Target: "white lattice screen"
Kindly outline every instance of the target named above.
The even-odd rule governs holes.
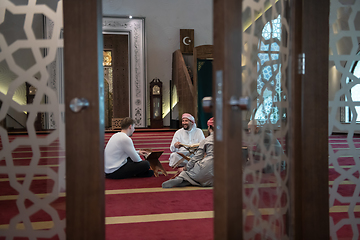
[[[289,19],[286,18],[289,1],[267,1],[263,0],[257,1],[244,0],[243,5],[243,19],[251,19],[245,23],[243,39],[243,52],[242,56],[243,72],[243,95],[252,97],[252,109],[246,114],[244,126],[250,120],[256,119],[261,127],[258,133],[253,128],[250,134],[244,134],[244,141],[248,148],[248,154],[249,158],[244,169],[243,176],[244,180],[243,203],[245,208],[244,221],[244,239],[288,239],[286,216],[289,212],[289,190],[287,186],[289,172],[287,166],[288,161],[286,151],[287,117],[286,113],[288,108],[287,93],[289,47]]]
[[[0,99],[2,103],[0,113],[0,120],[4,120],[8,115],[10,110],[27,113],[26,126],[27,135],[10,135],[5,127],[0,127],[1,146],[0,155],[0,169],[1,183],[11,191],[5,197],[0,198],[0,206],[8,208],[15,208],[11,216],[5,217],[11,221],[0,223],[0,235],[10,239],[17,237],[26,237],[26,239],[51,238],[56,236],[60,239],[65,239],[65,216],[59,214],[59,210],[65,210],[59,202],[64,202],[65,179],[64,134],[63,105],[59,103],[63,97],[58,95],[55,76],[56,67],[54,63],[59,57],[63,43],[62,36],[63,20],[62,1],[38,1],[34,0],[24,1],[1,0],[0,5],[0,63],[9,67],[0,74],[1,80]],[[42,116],[49,116],[54,130],[45,135],[36,134],[34,123],[40,112]],[[32,104],[20,99],[16,97],[18,89],[25,89],[25,83],[30,84],[36,91]],[[45,22],[51,23],[50,32],[43,33]]]
[[[331,0],[330,9],[330,24],[329,79],[329,84],[331,87],[329,102],[329,171],[331,180],[329,184],[330,204],[330,232],[332,239],[343,239],[344,231],[348,233],[348,239],[359,239],[360,217],[359,212],[360,198],[360,181],[359,177],[360,161],[359,156],[360,138],[354,134],[359,132],[360,128],[360,124],[356,122],[356,106],[360,106],[360,102],[354,100],[351,95],[352,88],[360,82],[359,76],[355,76],[353,72],[353,67],[360,59],[359,51],[360,33],[360,1]],[[348,123],[344,123],[345,119],[345,108],[353,114],[353,119]],[[341,138],[332,134],[335,132],[340,132],[348,135]],[[343,209],[342,213],[336,213],[335,209],[340,207]]]

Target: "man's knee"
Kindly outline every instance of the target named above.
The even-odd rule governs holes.
[[[142,167],[149,169],[150,168],[150,164],[149,161],[142,161],[141,164]]]

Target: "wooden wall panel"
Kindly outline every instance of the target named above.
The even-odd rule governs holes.
[[[196,56],[194,52],[194,58],[196,57],[196,59],[212,59],[213,57],[213,45],[201,45],[194,48],[194,51],[196,51]]]
[[[112,50],[113,66],[113,118],[121,118],[128,117],[130,114],[129,109],[130,105],[129,98],[130,94],[129,87],[128,46],[128,35],[110,34],[104,34],[104,50]]]
[[[194,42],[195,42],[194,37],[194,29],[180,29],[180,50],[182,53],[183,54],[193,54]]]

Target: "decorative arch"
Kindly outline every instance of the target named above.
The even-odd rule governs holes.
[[[130,115],[135,121],[137,127],[146,127],[146,92],[147,87],[146,80],[146,72],[145,49],[145,19],[143,18],[114,17],[103,17],[103,33],[120,34],[126,34],[129,38],[129,72],[130,100],[129,98],[130,106]]]

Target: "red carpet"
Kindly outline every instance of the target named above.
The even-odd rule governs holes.
[[[210,211],[213,209],[212,194],[212,190],[200,190],[196,191],[163,192],[147,193],[126,194],[118,195],[106,195],[106,217],[143,215],[154,214],[189,212],[206,211]],[[120,204],[119,199],[125,204]]]
[[[192,187],[168,189],[162,189],[161,184],[173,175],[168,176],[160,175],[159,177],[116,180],[106,179],[105,183],[106,195],[106,240],[119,239],[157,239],[213,239],[213,221],[212,217],[213,203],[213,188],[198,188]],[[278,238],[284,235],[286,228],[279,222],[274,220],[271,211],[274,207],[284,207],[288,199],[285,191],[281,191],[273,184],[277,182],[275,174],[264,174],[261,179],[255,180],[251,175],[247,176],[244,193],[248,196],[256,193],[256,204],[262,212],[259,216],[271,225]],[[336,186],[337,193],[343,197],[351,197],[360,192],[356,184],[359,180],[359,171],[355,169],[359,159],[340,153],[336,163],[329,163],[329,173],[330,189]],[[135,148],[148,148],[165,151],[159,159],[167,172],[174,172],[168,165],[168,160],[170,153],[169,146],[174,132],[135,132],[132,138],[134,142]],[[0,240],[4,239],[2,231],[12,218],[18,214],[18,207],[16,201],[18,192],[8,179],[11,175],[0,173]],[[32,178],[25,178],[24,174],[16,174],[17,186],[22,186],[35,194],[42,194],[51,192],[55,182],[47,176],[45,170],[44,174],[37,174]],[[59,164],[65,160],[65,153],[59,146],[59,142],[55,141],[49,147],[41,146],[39,154],[41,158],[37,164],[57,172],[59,168]],[[13,163],[6,162],[4,158],[0,159],[0,167],[12,164],[16,166],[29,166],[34,154],[28,146],[18,146],[12,153]],[[360,148],[360,138],[353,138],[354,144],[349,143],[345,136],[330,136],[329,141],[331,151],[335,153],[348,148]],[[251,214],[245,218],[244,226],[245,236],[254,239],[261,239],[261,235],[254,233],[254,228],[259,228],[260,220]],[[360,213],[357,209],[352,217],[345,210],[330,213],[333,226],[340,222],[360,218]],[[56,210],[59,219],[65,219],[65,197],[61,197],[49,204]],[[30,216],[31,222],[51,222],[52,218],[46,211],[38,211]],[[336,231],[339,239],[352,239],[353,233],[351,225],[347,224]],[[346,201],[342,202],[338,199],[330,199],[330,203],[336,207],[345,207],[350,205]],[[33,201],[25,200],[23,207],[27,209],[34,205]],[[255,181],[265,185],[255,190],[252,185]],[[105,144],[113,134],[105,134]],[[20,138],[25,136],[10,136],[10,141]],[[286,176],[286,170],[279,175],[283,180]],[[39,239],[60,239],[56,236],[47,238],[36,238]],[[16,240],[29,238],[15,237]],[[360,206],[360,201],[357,199],[356,205]],[[359,225],[355,225],[359,229]]]
[[[106,230],[106,240],[121,239],[127,239],[131,240],[136,239],[156,240],[187,239],[209,240],[213,239],[212,233],[213,231],[213,219],[200,219],[202,220],[171,221],[165,221],[160,223],[156,222],[144,223],[137,223],[114,225],[107,225]]]
[[[135,179],[114,180],[106,179],[106,190],[127,189],[144,189],[155,190],[155,192],[106,195],[106,217],[127,216],[156,216],[157,214],[176,213],[189,213],[203,211],[213,211],[213,205],[212,189],[192,190],[187,190],[190,188],[184,188],[179,191],[173,191],[159,192],[155,189],[161,190],[161,184],[172,176],[172,173],[167,176],[161,175],[158,177]],[[212,218],[206,218],[204,219],[168,220],[162,220],[154,222],[111,224],[106,224],[106,240],[119,239],[197,239],[213,239],[213,233]],[[159,133],[135,133],[132,138],[136,149],[145,148],[151,148],[155,150],[164,150],[163,154],[159,159],[166,171],[175,171],[168,164],[168,160],[170,152],[170,143],[174,134],[173,132]]]

